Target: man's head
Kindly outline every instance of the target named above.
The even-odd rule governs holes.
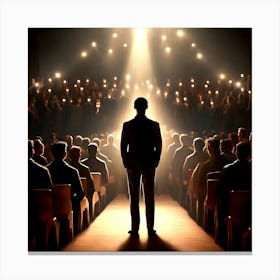
[[[208,138],[207,141],[207,149],[210,156],[216,157],[220,155],[220,142],[219,140],[212,137],[213,138]]]
[[[237,144],[236,149],[236,154],[238,159],[242,161],[247,161],[251,154],[251,146],[249,142],[245,142]]]
[[[145,112],[148,107],[148,102],[145,98],[141,97],[140,97],[136,99],[134,103],[134,108],[136,109],[137,113],[145,113]]]
[[[78,146],[73,146],[70,148],[69,155],[70,157],[72,162],[78,162],[80,160],[81,154],[81,148]]]
[[[205,144],[204,140],[200,137],[198,137],[194,139],[193,142],[193,146],[196,152],[197,151],[202,151],[205,145]]]
[[[51,145],[51,151],[53,155],[56,160],[63,160],[67,155],[67,143],[63,141],[59,141]]]
[[[98,147],[96,143],[90,143],[87,148],[88,152],[89,159],[90,158],[95,158],[97,154]]]
[[[44,152],[44,145],[40,139],[36,139],[35,141],[34,139],[34,148],[35,154],[40,155],[42,155]]]

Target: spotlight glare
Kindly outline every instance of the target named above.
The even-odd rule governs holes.
[[[167,37],[166,35],[162,35],[161,37],[162,41],[166,41]]]
[[[192,43],[191,46],[192,47],[194,48],[196,45],[195,43]]]
[[[127,43],[124,43],[123,46],[125,48],[127,48],[128,44],[127,46]]]
[[[232,80],[229,80],[229,84],[232,84]]]
[[[78,79],[77,82],[78,83],[82,82]]]
[[[200,53],[198,53],[197,56],[198,59],[202,59],[202,54]]]
[[[170,47],[166,47],[165,50],[166,53],[170,53],[171,52],[171,48]]]
[[[110,54],[114,53],[113,52],[113,49],[109,49],[108,52]]]
[[[191,79],[191,83],[194,83],[194,79]]]
[[[57,72],[56,71],[55,76],[56,78],[60,78],[61,77],[61,73]]]
[[[191,84],[192,89],[194,86],[194,84]]]
[[[220,74],[220,78],[223,80],[225,78],[225,74]]]
[[[243,78],[244,76],[244,74],[240,74],[240,77]]]
[[[96,47],[97,45],[97,43],[96,42],[92,42],[91,46],[92,44],[92,47]]]
[[[48,80],[51,84],[52,80],[50,77]]]
[[[113,33],[112,37],[115,38],[119,37],[118,36],[118,34],[117,33]]]
[[[69,91],[69,89],[67,87],[66,90],[67,94]]]
[[[81,57],[87,57],[87,53],[88,52],[85,51],[81,52]]]
[[[116,75],[114,78],[115,82],[117,79]]]
[[[65,80],[63,80],[63,83],[66,84],[68,82]]]
[[[181,87],[182,86],[182,82],[179,82],[179,86]]]
[[[35,84],[35,87],[39,87],[39,83],[37,81]]]
[[[50,93],[53,91],[49,88],[48,91]]]
[[[241,86],[241,84],[238,80],[238,82],[236,82],[236,86],[239,87]]]
[[[182,30],[178,30],[177,33],[178,38],[179,37],[183,37],[184,33]]]

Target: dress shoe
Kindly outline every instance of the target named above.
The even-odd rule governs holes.
[[[152,229],[150,230],[148,230],[148,235],[156,235],[156,230]]]
[[[133,236],[138,236],[138,234],[139,236],[138,231],[135,231],[131,230],[127,232],[129,233],[129,234]]]

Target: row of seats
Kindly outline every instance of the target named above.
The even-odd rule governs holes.
[[[215,192],[218,186],[221,173],[221,171],[216,171],[207,173],[207,191],[202,209],[200,209],[197,197],[191,187],[186,189],[185,196],[186,194],[186,202],[184,206],[192,218],[199,224],[199,216],[203,214],[203,222],[202,226],[204,230],[212,235],[217,243],[219,243],[220,230],[221,224],[225,227],[224,237],[226,241],[224,248],[226,250],[235,250],[250,251],[252,246],[251,242],[252,234],[251,226],[252,216],[251,218],[252,199],[251,190],[233,190],[230,192],[228,213],[229,214],[220,221],[219,210],[220,201]],[[188,171],[192,174],[192,169]]]
[[[29,190],[29,199],[28,203],[29,207],[29,234],[32,234],[29,239],[29,251],[47,251],[58,250],[72,240],[76,233],[73,228],[77,227],[77,233],[82,232],[101,212],[106,206],[106,187],[101,186],[101,172],[91,172],[91,175],[94,181],[95,190],[91,198],[85,196],[80,202],[77,224],[75,226],[71,196],[71,184],[55,184],[53,190],[49,189],[35,189]],[[85,193],[89,193],[86,191],[87,185],[87,179],[82,176],[81,180]],[[92,208],[90,213],[89,200],[90,198],[92,202]]]

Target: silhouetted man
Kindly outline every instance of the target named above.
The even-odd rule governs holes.
[[[154,191],[155,170],[159,163],[162,147],[162,141],[159,123],[149,119],[145,116],[145,112],[148,107],[147,99],[140,97],[135,100],[134,104],[137,114],[134,119],[123,123],[121,142],[121,154],[124,166],[127,170],[128,178],[130,201],[131,223],[131,230],[128,232],[132,235],[138,235],[138,233],[140,222],[139,199],[140,180],[142,175],[142,180],[144,189],[144,193],[146,212],[146,217],[148,233],[149,235],[153,235],[157,232],[154,229],[154,214],[155,210]]]

